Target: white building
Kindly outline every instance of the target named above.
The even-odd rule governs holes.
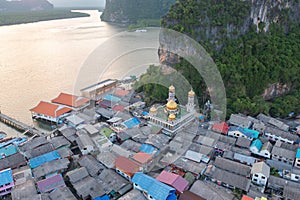
[[[259,185],[266,185],[267,183],[267,181],[270,175],[270,167],[264,162],[256,162],[258,163],[254,163],[251,170],[252,180],[251,178],[252,182],[253,182]]]

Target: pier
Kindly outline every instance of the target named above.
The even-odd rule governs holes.
[[[10,117],[6,115],[1,113],[1,110],[0,112],[0,121],[5,124],[19,131],[24,133],[25,135],[32,136],[36,135],[40,136],[44,134],[40,131],[19,121]]]

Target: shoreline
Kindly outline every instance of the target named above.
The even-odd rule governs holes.
[[[60,9],[53,9],[55,10],[35,11],[14,12],[6,12],[0,13],[0,27],[7,26],[18,25],[34,23],[41,22],[56,20],[69,19],[77,18],[90,17],[91,15],[87,13],[81,12],[78,11],[80,10]]]

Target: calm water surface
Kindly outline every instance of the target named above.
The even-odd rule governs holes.
[[[125,49],[131,45],[141,37],[146,37],[142,46],[149,44],[157,46],[155,39],[157,35],[158,31],[149,31],[146,33],[127,33],[119,35],[110,46],[109,43],[111,37],[125,30],[125,28],[100,21],[100,13],[96,11],[80,11],[90,13],[91,17],[57,20],[34,23],[0,27],[0,111],[25,123],[32,124],[31,116],[29,109],[35,106],[40,100],[49,101],[55,97],[61,92],[78,93],[78,88],[86,86],[93,83],[98,79],[111,78],[119,78],[126,75],[143,73],[147,66],[140,67],[143,62],[148,59],[157,60],[157,52],[150,51],[145,55],[140,54],[138,64],[135,66],[130,62],[132,54],[115,60],[107,67],[108,60],[101,57],[101,53],[106,52],[118,52],[120,46]],[[14,134],[12,130],[3,125],[0,125],[0,130],[8,131],[9,133]],[[97,77],[93,70],[97,65]],[[85,73],[85,81],[79,73]],[[139,65],[138,70],[131,70],[131,67],[137,67]],[[93,78],[89,78],[89,73],[94,74]],[[77,81],[78,77],[80,77],[79,87]],[[106,61],[103,66],[100,61]],[[93,65],[90,70],[88,65]],[[77,89],[73,88],[76,83]],[[103,43],[104,47],[100,47]]]

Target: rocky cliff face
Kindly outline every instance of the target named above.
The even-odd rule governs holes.
[[[46,0],[26,0],[12,1],[0,0],[0,11],[27,11],[42,10],[46,10],[53,9],[53,5]]]
[[[140,19],[157,19],[161,18],[165,14],[166,14],[169,8],[176,0],[106,0],[106,6],[101,18],[103,21],[121,23],[134,23]]]

